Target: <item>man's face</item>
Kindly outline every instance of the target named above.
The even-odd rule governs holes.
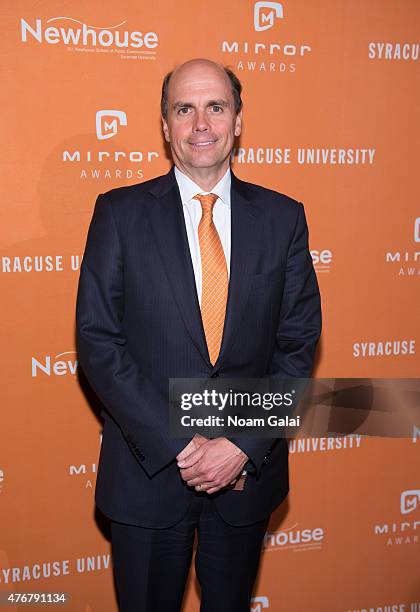
[[[206,169],[212,172],[223,172],[229,166],[229,156],[235,139],[241,132],[242,113],[236,115],[230,81],[224,71],[209,63],[201,62],[191,62],[178,69],[171,78],[169,86],[167,119],[162,119],[165,138],[169,142],[175,164],[188,175],[192,176]]]

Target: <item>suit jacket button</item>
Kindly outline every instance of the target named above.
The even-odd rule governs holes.
[[[214,378],[219,377],[219,373],[217,372],[215,372],[211,374],[211,378]]]

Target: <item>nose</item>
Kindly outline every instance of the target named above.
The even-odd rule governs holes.
[[[206,112],[206,110],[197,110],[193,126],[193,130],[196,132],[204,132],[208,130],[209,129],[209,125],[208,118]]]

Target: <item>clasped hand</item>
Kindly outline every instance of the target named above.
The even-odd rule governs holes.
[[[244,465],[248,460],[248,456],[234,444],[224,437],[212,439],[208,439],[197,433],[187,446],[176,457],[182,478],[189,486],[193,486],[199,491],[205,491],[209,494],[215,493],[230,484],[234,484],[242,472]]]

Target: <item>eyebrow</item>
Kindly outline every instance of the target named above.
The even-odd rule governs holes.
[[[219,100],[210,100],[207,104],[206,106],[214,106],[216,105],[225,108],[229,106],[228,102],[222,99],[217,99]],[[194,106],[192,103],[179,101],[173,104],[173,109],[175,110],[181,108],[193,108]]]

